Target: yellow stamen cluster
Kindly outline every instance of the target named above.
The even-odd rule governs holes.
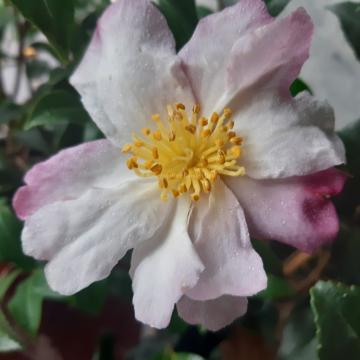
[[[174,106],[167,106],[167,120],[163,121],[158,114],[153,115],[152,119],[156,126],[156,130],[145,128],[141,129],[142,135],[132,134],[132,144],[125,144],[121,151],[132,155],[127,161],[127,167],[141,177],[157,176],[162,200],[166,201],[169,193],[176,197],[189,192],[192,200],[199,200],[201,192],[209,193],[214,183],[219,175],[234,176],[244,176],[245,168],[237,164],[241,154],[241,147],[243,140],[233,131],[234,123],[231,118],[232,114],[231,109],[225,109],[221,115],[214,112],[210,118],[200,117],[200,105],[194,105],[190,117],[187,113],[184,105],[179,103]]]

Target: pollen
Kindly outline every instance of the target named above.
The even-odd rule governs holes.
[[[170,196],[177,198],[187,194],[194,201],[198,201],[201,195],[210,193],[218,178],[224,176],[245,176],[245,169],[240,163],[242,152],[243,139],[233,130],[234,126],[231,109],[227,108],[220,114],[214,112],[207,118],[202,116],[200,106],[195,104],[189,113],[183,103],[177,103],[173,105],[168,105],[166,119],[157,114],[152,114],[153,128],[141,128],[139,134],[133,134],[131,143],[124,145],[122,152],[130,155],[126,165],[140,177],[157,177],[160,194],[160,198],[165,202]]]

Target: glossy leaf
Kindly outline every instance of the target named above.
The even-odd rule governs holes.
[[[15,215],[10,209],[7,205],[0,203],[0,262],[10,262],[15,264],[19,267],[27,270],[32,268],[35,263],[33,259],[24,255],[22,251],[20,239],[21,235],[22,227],[22,223],[17,219]]]
[[[91,119],[83,107],[78,95],[74,93],[61,90],[57,90],[46,95],[37,102],[25,126],[26,130],[39,126],[50,126],[67,123],[84,124]]]
[[[311,311],[307,308],[303,309],[295,310],[287,322],[283,331],[281,343],[279,349],[279,360],[318,360],[316,348],[317,346],[317,341],[315,337],[315,326]]]
[[[85,312],[96,315],[101,311],[104,305],[108,292],[108,279],[103,280],[94,283],[85,289],[74,295],[66,299],[73,306]]]
[[[199,19],[200,19],[207,16],[212,14],[213,12],[213,11],[205,6],[197,6],[197,14]]]
[[[42,312],[42,305],[44,297],[45,297],[41,286],[43,279],[40,270],[34,272],[17,286],[15,293],[9,302],[8,307],[11,316],[20,327],[30,335],[35,336],[38,330],[40,324]]]
[[[360,359],[360,288],[353,286],[349,287],[339,283],[327,282],[320,281],[310,290],[311,298],[311,305],[314,315],[317,331],[317,336],[319,344],[318,348],[318,352],[320,360],[336,360],[340,359],[353,360]]]
[[[265,0],[266,3],[268,7],[269,12],[272,16],[276,16],[279,15],[290,1],[291,0]]]
[[[4,352],[13,351],[21,349],[20,342],[16,339],[16,335],[12,328],[8,322],[2,310],[0,310],[0,352]],[[0,301],[2,301],[5,295],[20,273],[20,271],[16,270],[4,275],[0,276]]]
[[[277,300],[287,298],[293,296],[295,293],[294,289],[291,286],[287,280],[280,277],[269,274],[268,275],[268,284],[266,289],[257,295],[259,297],[265,299],[273,300]]]
[[[159,0],[158,5],[161,11],[166,18],[169,26],[175,38],[178,49],[182,48],[185,43],[190,39],[197,25],[198,19],[196,8],[194,0]]]
[[[341,26],[348,41],[352,46],[358,59],[360,60],[360,5],[359,3],[351,2],[345,2],[329,6],[328,9],[332,11],[339,19]]]
[[[313,94],[312,90],[309,87],[304,81],[300,79],[296,79],[293,83],[290,88],[290,91],[293,97],[304,91],[308,91],[311,94]]]
[[[71,44],[71,38],[73,34],[75,26],[74,19],[74,8],[72,0],[20,0],[9,0],[18,10],[22,15],[32,23],[41,31],[45,34],[51,44],[56,50],[60,59],[65,62],[68,61]]]
[[[338,133],[344,143],[346,151],[347,162],[346,166],[353,175],[360,175],[360,156],[359,158],[360,150],[360,119],[351,125],[345,128]]]

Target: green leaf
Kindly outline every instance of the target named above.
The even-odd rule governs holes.
[[[279,360],[318,360],[316,349],[317,343],[315,336],[315,326],[310,308],[305,308],[307,309],[296,310],[287,322],[283,332],[282,340],[279,349]]]
[[[275,16],[279,15],[290,1],[291,0],[265,0],[266,3],[270,14],[273,16]]]
[[[18,119],[23,113],[23,109],[19,106],[11,102],[5,101],[0,104],[0,124],[8,123],[13,120]]]
[[[159,0],[158,3],[159,8],[167,20],[169,26],[175,38],[177,47],[178,50],[182,48],[187,42],[191,37],[196,27],[198,20],[196,8],[194,0]]]
[[[360,176],[360,156],[359,158],[360,150],[360,119],[351,125],[341,130],[338,134],[344,143],[346,151],[347,162],[346,166],[353,175]]]
[[[26,270],[32,269],[35,263],[33,259],[24,255],[22,251],[20,239],[21,235],[22,228],[22,224],[16,217],[9,207],[4,204],[0,204],[0,262],[10,262],[16,264],[17,266]]]
[[[74,93],[62,90],[56,90],[41,98],[35,106],[25,126],[26,130],[39,126],[44,126],[68,123],[84,124],[90,120],[88,113],[85,110],[78,95]]]
[[[310,290],[312,310],[314,314],[317,331],[317,336],[319,344],[318,348],[318,352],[320,360],[336,360],[340,359],[353,360],[360,359],[360,288],[354,286],[348,287],[340,283],[326,282],[320,281]]]
[[[56,298],[60,296],[53,292],[47,287],[42,270],[39,269],[34,272],[17,286],[16,291],[14,295],[9,302],[8,307],[11,316],[20,327],[30,335],[35,336],[38,330],[41,319],[43,298],[48,297]]]
[[[300,79],[296,79],[293,83],[290,88],[290,91],[293,97],[304,91],[308,91],[311,94],[313,94],[312,90],[310,88],[304,81]]]
[[[260,255],[264,264],[265,271],[268,273],[271,273],[275,275],[279,275],[279,277],[282,273],[282,264],[280,260],[270,246],[268,242],[261,241],[256,239],[252,239],[252,244],[257,253]]]
[[[353,2],[344,2],[334,5],[328,6],[328,9],[332,11],[339,19],[343,30],[348,41],[352,46],[358,59],[360,60],[360,8],[360,4]]]
[[[213,11],[205,6],[197,6],[197,15],[199,19],[200,19],[207,16],[212,14],[213,12]]]
[[[103,280],[94,283],[87,288],[72,296],[67,299],[70,304],[75,307],[86,312],[91,314],[96,315],[101,311],[104,305],[108,292],[108,279]]]
[[[21,350],[22,347],[20,343],[7,334],[4,330],[0,328],[0,352],[10,352],[14,351]]]
[[[38,151],[44,154],[49,154],[51,153],[51,149],[49,145],[38,128],[33,128],[33,129],[25,131],[21,130],[17,130],[12,132],[12,134],[18,143],[24,145],[29,148],[29,149]]]
[[[264,299],[275,300],[277,300],[290,297],[294,295],[295,293],[294,289],[291,286],[287,280],[277,276],[271,275],[273,274],[268,274],[268,284],[266,289],[258,294],[257,296]]]
[[[20,342],[16,340],[16,335],[7,320],[1,309],[0,311],[0,352],[4,352],[13,351],[21,349]],[[0,301],[2,301],[5,295],[18,276],[19,276],[20,272],[18,269],[0,277]]]
[[[9,0],[18,10],[21,14],[40,30],[43,32],[48,39],[50,43],[56,50],[60,59],[64,62],[67,62],[69,57],[71,44],[71,39],[73,35],[75,27],[74,18],[74,6],[72,0],[19,0]]]
[[[342,226],[338,237],[338,241],[334,242],[331,261],[328,269],[328,273],[331,278],[335,278],[346,283],[360,285],[360,260],[359,262],[360,254],[360,228],[356,227],[348,227]],[[354,196],[354,191],[352,191],[350,195]]]
[[[15,270],[5,275],[0,276],[0,301],[2,301],[6,293],[17,277],[19,276],[20,272],[19,270]]]
[[[35,59],[26,62],[26,73],[28,78],[31,79],[36,79],[43,76],[47,75],[50,71],[51,69],[47,61]]]

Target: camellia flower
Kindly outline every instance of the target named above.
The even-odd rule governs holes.
[[[133,249],[130,273],[133,281],[133,302],[137,319],[158,328],[167,327],[175,304],[180,316],[188,322],[218,330],[246,312],[247,297],[264,290],[267,282],[261,259],[251,246],[249,232],[254,238],[278,240],[306,251],[311,251],[334,238],[338,230],[338,218],[329,197],[341,191],[345,176],[333,167],[344,162],[344,147],[334,132],[334,115],[328,104],[315,101],[308,93],[291,98],[289,88],[308,55],[313,26],[306,12],[301,8],[285,19],[272,19],[261,0],[246,0],[201,20],[191,40],[176,55],[174,40],[165,19],[149,0],[120,0],[108,8],[100,20],[86,55],[70,81],[81,94],[84,105],[107,139],[91,142],[62,151],[50,159],[33,167],[25,177],[25,185],[15,195],[14,206],[19,217],[26,221],[22,236],[24,253],[47,262],[45,274],[51,288],[63,294],[73,294],[95,281],[105,278],[128,250]]]

